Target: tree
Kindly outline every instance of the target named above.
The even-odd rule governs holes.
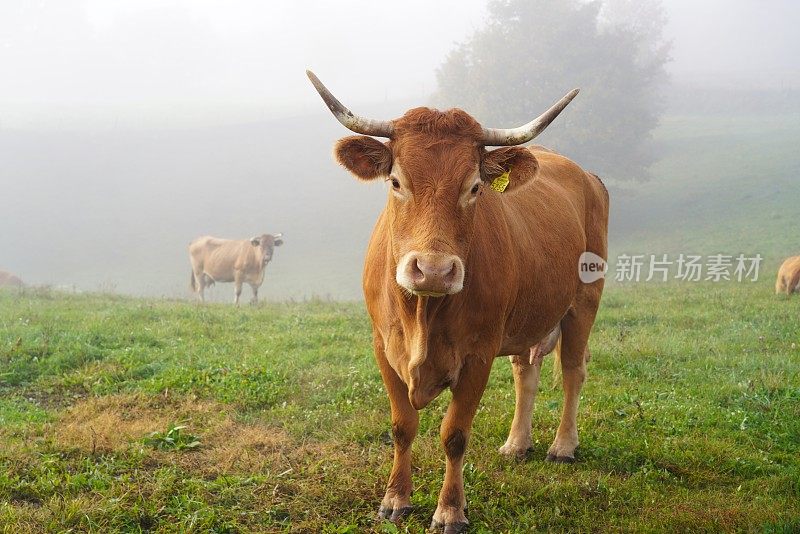
[[[612,180],[643,180],[649,178],[648,167],[655,159],[651,135],[663,110],[661,89],[666,81],[665,68],[669,47],[661,38],[665,19],[658,0],[608,0],[604,3],[575,0],[495,0],[489,3],[488,23],[451,52],[437,71],[438,89],[434,99],[438,107],[460,107],[473,114],[482,124],[492,127],[518,126],[530,120],[574,87],[581,87],[581,93],[549,129],[535,141],[569,156],[588,169]]]

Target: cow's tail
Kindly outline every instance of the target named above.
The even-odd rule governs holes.
[[[197,284],[195,274],[193,270],[191,272],[190,282],[190,286],[193,292],[197,292]]]
[[[559,336],[554,349],[553,350],[554,359],[553,362],[553,367],[552,380],[553,378],[552,388],[556,389],[561,382],[562,375],[561,366],[561,356],[562,342],[563,334],[559,334]]]

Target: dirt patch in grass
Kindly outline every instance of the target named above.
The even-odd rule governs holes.
[[[107,454],[121,458],[143,450],[146,456],[142,469],[136,472],[138,491],[148,501],[158,502],[174,495],[163,494],[162,468],[178,468],[183,489],[209,506],[217,506],[215,513],[225,516],[230,513],[240,525],[256,528],[265,520],[282,522],[291,518],[292,525],[302,531],[318,531],[343,511],[370,511],[380,497],[385,476],[377,475],[391,449],[383,444],[379,450],[366,449],[338,441],[314,441],[300,439],[279,428],[265,424],[236,421],[232,406],[193,398],[138,395],[114,395],[85,399],[71,407],[45,431],[45,441],[66,453],[65,461]],[[156,430],[163,432],[174,423],[186,424],[186,430],[198,438],[201,444],[193,450],[162,450],[148,447],[141,439]],[[236,502],[246,503],[249,515],[234,514],[222,508],[233,506],[222,502],[225,492],[237,495]],[[202,479],[216,485],[229,477],[231,490],[207,490],[203,485],[195,486],[192,480]],[[16,513],[31,512],[29,503],[19,503]],[[119,497],[121,489],[106,490],[106,495]],[[105,516],[106,510],[95,510],[93,516]],[[332,487],[343,490],[331,492]]]
[[[134,445],[140,445],[142,438],[154,431],[163,431],[173,424],[186,425],[188,431],[200,437],[201,445],[193,456],[217,460],[229,465],[255,455],[267,453],[288,445],[290,439],[283,430],[262,425],[241,423],[234,420],[228,407],[222,404],[188,397],[161,397],[134,394],[96,397],[81,401],[70,407],[54,425],[54,438],[58,445],[78,449],[83,452],[118,452]]]
[[[119,452],[140,441],[146,435],[155,431],[164,431],[169,425],[180,422],[191,426],[195,431],[214,428],[225,418],[225,412],[221,407],[211,403],[184,398],[155,397],[135,394],[87,398],[76,403],[65,411],[63,415],[53,426],[53,435],[55,443],[60,446],[88,453],[100,453]]]
[[[195,450],[181,452],[152,450],[150,454],[157,462],[176,464],[189,471],[206,476],[214,476],[233,473],[248,474],[276,473],[288,470],[308,456],[319,456],[319,445],[297,443],[282,429],[266,425],[240,422],[234,419],[231,408],[223,404],[186,397],[159,397],[133,394],[98,397],[86,399],[69,408],[53,426],[53,438],[56,446],[73,450],[85,455],[124,452],[133,447],[144,447],[142,439],[154,431],[164,432],[171,424],[186,424],[186,430],[199,438],[200,446]]]

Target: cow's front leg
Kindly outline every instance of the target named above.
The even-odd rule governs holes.
[[[418,430],[419,420],[418,413],[409,402],[407,387],[388,362],[381,340],[376,340],[374,344],[375,354],[389,398],[391,407],[392,431],[394,446],[394,460],[385,495],[379,508],[378,515],[379,519],[388,519],[393,522],[397,522],[410,513],[412,509],[411,502],[412,484],[411,475],[411,449]]]
[[[242,290],[243,278],[242,274],[238,272],[234,272],[234,293],[235,291],[234,303],[238,308],[239,302]]]
[[[464,531],[468,523],[465,512],[466,506],[463,479],[463,462],[474,416],[486,385],[491,367],[492,358],[481,358],[473,355],[465,363],[456,386],[452,388],[453,397],[441,426],[441,440],[446,456],[446,469],[443,485],[439,496],[438,505],[433,517],[431,528],[444,530],[446,534]]]
[[[258,291],[259,287],[255,284],[251,284],[252,291],[253,295],[251,300],[251,304],[255,306],[256,305],[258,304]]]

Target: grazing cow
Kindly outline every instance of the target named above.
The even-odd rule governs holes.
[[[20,278],[13,274],[5,271],[0,271],[0,288],[7,287],[11,287],[20,288],[24,286],[23,282]]]
[[[455,533],[467,526],[462,468],[472,423],[496,355],[511,355],[516,394],[514,421],[502,453],[522,457],[531,445],[531,418],[543,353],[558,349],[565,397],[561,422],[546,459],[558,462],[572,462],[578,442],[576,415],[588,357],[588,340],[601,299],[603,279],[586,284],[579,280],[579,259],[586,250],[605,259],[607,251],[608,194],[600,180],[561,155],[534,147],[517,147],[539,134],[578,93],[574,90],[536,120],[516,129],[486,129],[459,108],[443,112],[419,107],[390,122],[357,117],[337,100],[310,71],[309,78],[337,119],[350,130],[363,135],[346,137],[335,143],[335,159],[362,181],[388,181],[387,203],[375,226],[367,252],[363,277],[365,300],[372,321],[374,354],[390,399],[395,461],[378,515],[396,522],[411,511],[411,446],[418,429],[418,412],[448,387],[453,397],[439,429],[447,465],[432,527]],[[389,138],[383,143],[370,136]]]
[[[258,289],[263,282],[266,265],[272,259],[274,248],[283,244],[282,233],[273,235],[265,234],[246,240],[230,240],[206,236],[195,239],[189,246],[190,259],[192,267],[191,280],[191,289],[198,293],[200,301],[204,301],[204,288],[219,282],[235,282],[235,294],[234,303],[238,306],[243,283],[249,283],[253,292],[252,304],[258,303]]]
[[[793,293],[800,293],[800,256],[793,256],[785,260],[779,269],[776,282],[775,289],[776,294],[781,293],[785,293],[790,296]]]

